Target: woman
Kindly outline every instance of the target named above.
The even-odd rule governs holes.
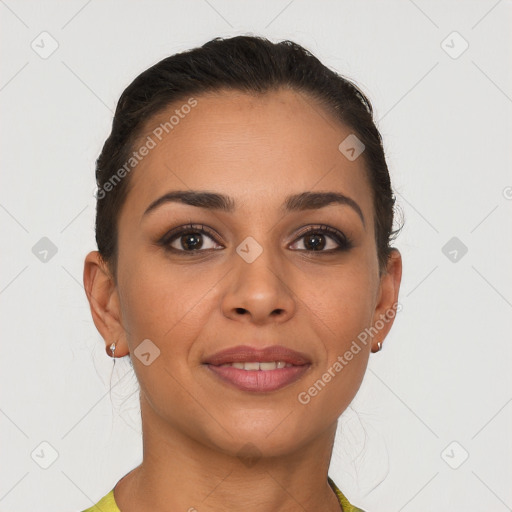
[[[86,255],[84,283],[94,322],[105,341],[107,353],[113,357],[129,356],[139,383],[143,434],[143,462],[123,477],[92,510],[132,512],[137,511],[357,511],[327,475],[338,419],[360,388],[370,353],[379,351],[395,317],[401,276],[401,254],[391,246],[394,200],[380,135],[373,122],[370,101],[350,82],[328,69],[302,47],[288,40],[275,44],[263,38],[241,36],[214,39],[201,47],[166,58],[139,75],[121,95],[110,134],[97,161],[97,250]]]

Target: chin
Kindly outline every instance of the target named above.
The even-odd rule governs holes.
[[[279,457],[291,455],[315,437],[315,433],[305,430],[304,425],[297,424],[293,413],[286,419],[288,412],[278,417],[274,416],[271,421],[267,418],[263,421],[255,422],[249,416],[245,421],[227,422],[223,423],[226,427],[227,432],[222,429],[210,434],[208,444],[213,448],[232,456],[239,458],[243,461],[246,457],[249,461],[253,459]]]

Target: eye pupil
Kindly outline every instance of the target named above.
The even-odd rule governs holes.
[[[311,234],[305,237],[305,239],[304,244],[308,250],[320,250],[324,248],[325,246],[325,238],[323,235],[317,234]],[[313,240],[313,243],[308,242],[308,240]]]
[[[194,250],[200,249],[202,245],[202,241],[201,237],[202,236],[195,233],[190,233],[183,235],[181,238],[182,246],[187,249]]]

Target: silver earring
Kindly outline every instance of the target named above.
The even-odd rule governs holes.
[[[112,358],[116,357],[115,356],[115,347],[116,345],[114,341],[110,346],[110,350],[112,354]]]
[[[382,344],[380,341],[377,343],[378,349],[379,352],[382,348]]]

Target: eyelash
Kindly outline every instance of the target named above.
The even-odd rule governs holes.
[[[206,249],[183,250],[170,247],[170,244],[176,239],[181,236],[189,234],[201,234],[206,235],[212,239],[215,243],[220,244],[216,239],[216,235],[203,225],[189,224],[175,229],[167,233],[159,240],[158,244],[164,247],[165,251],[188,254],[192,255],[217,249]],[[350,250],[353,246],[353,242],[341,231],[325,225],[320,225],[317,227],[313,227],[301,232],[293,243],[294,244],[299,240],[304,237],[311,234],[322,234],[327,235],[335,241],[340,246],[334,249],[317,251],[305,249],[299,249],[300,252],[315,253],[324,253],[331,254]]]

